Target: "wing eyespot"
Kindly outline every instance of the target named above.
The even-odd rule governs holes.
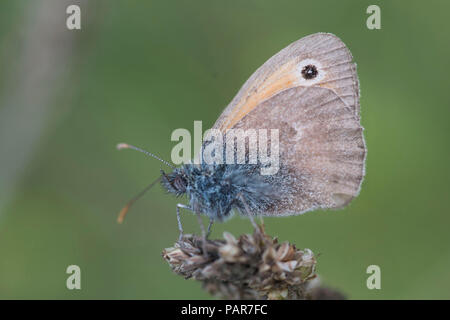
[[[305,80],[309,80],[313,79],[317,77],[319,73],[316,66],[312,64],[307,64],[309,65],[304,66],[301,71],[302,76]]]

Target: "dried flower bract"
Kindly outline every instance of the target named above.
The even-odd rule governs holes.
[[[224,240],[207,240],[205,247],[201,237],[190,235],[186,235],[172,247],[163,250],[163,256],[175,273],[187,278],[192,278],[202,282],[205,289],[210,293],[221,298],[232,299],[320,299],[317,288],[316,281],[310,281],[316,278],[315,268],[316,260],[312,251],[308,249],[300,250],[288,242],[281,243],[266,234],[263,227],[259,226],[252,235],[242,235],[237,239],[229,233],[224,232]],[[327,298],[338,299],[343,297],[339,294],[333,295],[334,291],[327,289]]]

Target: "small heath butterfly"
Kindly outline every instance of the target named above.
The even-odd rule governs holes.
[[[196,213],[198,217],[203,214],[209,217],[210,223],[207,232],[201,223],[203,235],[207,235],[213,222],[226,220],[234,210],[250,218],[254,225],[253,216],[281,216],[296,215],[319,208],[342,208],[358,195],[365,172],[366,149],[363,134],[363,129],[360,123],[359,82],[350,51],[337,36],[327,33],[316,33],[303,38],[289,45],[264,63],[246,82],[215,123],[212,129],[224,135],[225,139],[218,139],[221,148],[215,148],[216,156],[227,149],[237,153],[236,144],[231,148],[221,147],[232,129],[242,133],[250,129],[256,132],[275,130],[278,134],[277,139],[271,136],[266,140],[270,145],[269,154],[279,153],[279,166],[273,174],[262,174],[261,169],[267,165],[261,161],[261,156],[257,156],[255,161],[249,161],[250,155],[249,148],[244,149],[244,163],[199,162],[186,164],[176,167],[141,149],[127,144],[119,144],[118,149],[129,148],[141,151],[166,163],[174,170],[167,174],[162,171],[161,177],[128,203],[119,216],[120,222],[131,204],[155,183],[160,181],[166,190],[177,196],[187,195],[188,204],[177,204],[177,216],[181,238],[183,232],[180,220],[180,209],[184,208]],[[246,147],[256,146],[261,149],[261,139],[247,142]],[[202,150],[206,150],[209,142],[204,142]]]

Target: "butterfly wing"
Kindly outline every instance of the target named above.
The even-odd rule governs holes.
[[[344,206],[359,193],[360,187],[364,174],[364,163],[366,151],[363,135],[363,129],[353,111],[335,92],[329,89],[320,87],[294,87],[281,92],[260,104],[236,124],[233,129],[279,129],[280,170],[275,178],[278,182],[281,202],[261,214],[268,215],[283,215],[296,214],[319,208],[338,208]]]
[[[332,34],[318,33],[300,39],[279,52],[260,67],[247,81],[219,118],[213,128],[218,129],[225,133],[227,129],[279,129],[280,153],[281,170],[278,174],[284,184],[279,192],[287,194],[277,205],[267,209],[264,215],[283,215],[296,214],[319,208],[338,208],[344,206],[359,193],[364,174],[364,164],[366,151],[362,128],[359,121],[359,84],[351,53],[342,41]],[[312,79],[305,78],[302,72],[307,65],[314,65],[319,73]]]
[[[344,43],[335,35],[327,33],[317,33],[305,37],[291,44],[265,62],[246,82],[216,122],[213,128],[219,129],[224,131],[231,128],[242,118],[262,102],[282,91],[297,86],[317,86],[327,88],[335,92],[353,111],[359,118],[359,84],[356,72],[356,65],[352,61],[352,55]],[[317,66],[319,73],[315,79],[309,80],[304,79],[301,73],[302,69],[309,64],[313,64]]]

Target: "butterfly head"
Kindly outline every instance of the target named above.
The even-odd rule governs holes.
[[[183,168],[184,167],[174,169],[171,173],[167,174],[161,170],[162,178],[161,182],[164,187],[167,191],[176,195],[176,196],[180,196],[185,194],[188,186],[188,181],[187,176]]]

